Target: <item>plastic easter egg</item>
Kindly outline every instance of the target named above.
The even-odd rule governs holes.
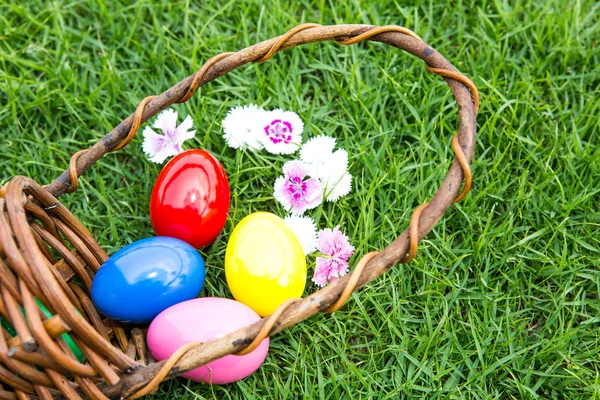
[[[150,204],[150,217],[154,231],[157,235],[178,238],[197,248],[209,245],[215,240],[222,230],[225,224],[230,204],[230,194],[229,185],[226,174],[218,160],[209,153],[203,150],[193,149],[181,153],[168,162],[159,175],[153,189]]]
[[[93,279],[91,291],[92,299],[98,310],[110,318],[123,322],[134,323],[147,323],[165,309],[177,303],[197,297],[204,283],[205,269],[203,260],[199,253],[188,244],[178,239],[167,237],[153,237],[137,241],[119,250],[105,262]]]
[[[222,298],[199,298],[180,303],[165,310],[155,318],[148,329],[147,340],[148,347],[156,359],[160,361],[166,359],[184,344],[195,342],[205,343],[219,338],[253,323],[261,318],[248,307],[233,300]],[[211,362],[206,365],[190,371],[183,375],[195,381],[216,384],[226,384],[245,378],[258,369],[266,357],[269,346],[269,338],[265,338],[257,348],[248,354],[240,356],[236,355],[228,355]]]
[[[306,260],[301,246],[296,237],[284,220],[273,214],[264,212],[258,212],[249,215],[240,221],[233,231],[227,246],[225,258],[225,268],[227,283],[235,299],[245,304],[262,316],[267,316],[273,313],[278,306],[288,299],[302,296],[307,278]]]

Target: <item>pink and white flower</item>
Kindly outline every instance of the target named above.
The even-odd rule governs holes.
[[[332,283],[336,281],[347,273],[349,267],[348,260],[352,255],[355,249],[349,242],[348,237],[341,232],[338,225],[332,230],[328,228],[319,231],[318,237],[317,249],[323,253],[326,257],[317,257],[316,262],[316,266],[314,275],[312,279],[317,286],[324,287],[328,282]]]
[[[151,127],[146,127],[143,132],[143,151],[148,155],[150,162],[160,163],[164,162],[167,158],[181,153],[183,150],[182,146],[183,142],[195,136],[195,131],[190,129],[193,124],[192,118],[188,115],[181,124],[177,126],[178,113],[170,108],[160,113],[152,127],[162,130],[163,135],[156,133]]]
[[[279,177],[275,182],[274,189],[274,197],[283,205],[285,209],[290,211],[294,214],[299,215],[303,214],[308,209],[312,209],[321,204],[323,197],[323,191],[320,182],[314,178],[308,178],[307,168],[303,163],[298,160],[293,160],[284,164],[283,169],[284,175]]]
[[[258,132],[257,135],[261,138],[260,140],[266,150],[274,154],[291,154],[297,151],[301,144],[302,134],[304,127],[303,123],[299,116],[293,112],[276,109],[265,113],[262,123],[257,128]]]

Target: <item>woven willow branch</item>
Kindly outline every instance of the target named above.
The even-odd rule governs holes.
[[[396,26],[377,27],[354,25],[322,26],[315,24],[303,24],[292,29],[282,36],[250,47],[235,53],[223,53],[208,60],[197,73],[187,78],[159,96],[150,96],[141,101],[134,113],[90,149],[77,152],[71,159],[69,169],[47,187],[47,191],[56,196],[77,189],[77,177],[106,153],[122,148],[132,140],[142,123],[171,104],[188,101],[200,86],[248,62],[263,62],[269,60],[277,51],[306,43],[328,40],[333,40],[344,45],[350,45],[368,39],[380,41],[405,50],[425,60],[429,71],[444,77],[454,93],[458,106],[461,124],[459,132],[453,137],[452,146],[456,157],[441,187],[431,201],[420,206],[413,212],[409,229],[380,253],[375,252],[365,255],[351,274],[303,299],[293,299],[281,305],[273,315],[245,328],[210,343],[193,343],[183,346],[169,359],[140,369],[128,376],[123,376],[117,384],[100,386],[103,393],[110,398],[125,397],[136,398],[153,391],[161,381],[181,374],[228,354],[244,354],[250,352],[264,339],[319,312],[332,312],[338,310],[351,294],[399,262],[406,263],[415,257],[419,240],[427,234],[451,204],[464,198],[471,187],[471,173],[469,164],[472,157],[475,138],[475,118],[479,105],[479,97],[475,85],[465,76],[457,72],[449,62],[410,30]],[[464,177],[463,190],[457,192]]]

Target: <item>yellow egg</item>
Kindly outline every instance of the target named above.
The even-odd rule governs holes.
[[[274,214],[263,212],[257,212],[244,217],[235,228],[228,242],[225,258],[225,268],[227,283],[236,300],[250,307],[261,316],[267,316],[273,313],[278,306],[288,299],[302,296],[307,279],[306,259],[301,246],[295,235],[287,225],[284,220]]]

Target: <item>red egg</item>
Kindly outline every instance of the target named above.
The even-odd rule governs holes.
[[[205,150],[192,149],[175,156],[163,169],[159,175],[152,192],[150,204],[150,218],[156,235],[173,237],[184,241],[197,248],[209,245],[214,241],[222,230],[226,221],[230,203],[230,190],[226,174],[218,160]]]

